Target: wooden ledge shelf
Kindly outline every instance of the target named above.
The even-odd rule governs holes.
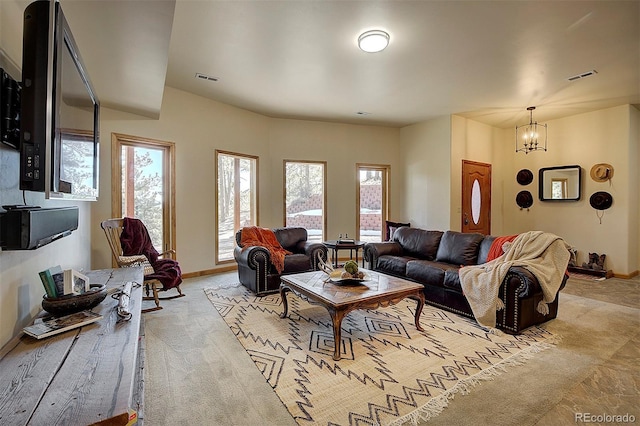
[[[109,296],[92,310],[103,315],[102,319],[92,324],[40,340],[24,335],[18,336],[7,344],[0,353],[0,382],[7,385],[0,392],[0,423],[12,425],[124,425],[133,424],[142,417],[143,387],[143,360],[144,342],[141,342],[141,318],[142,288],[138,286],[132,289],[130,303],[131,319],[122,322],[117,314],[118,300]],[[126,282],[143,283],[143,268],[123,268],[92,271],[86,274],[93,283],[107,284],[107,288],[122,287]]]
[[[568,269],[569,272],[572,272],[584,274],[596,276],[600,277],[609,278],[613,277],[613,270],[595,270],[587,268],[574,266],[569,266]]]

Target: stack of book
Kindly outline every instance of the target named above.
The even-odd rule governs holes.
[[[88,277],[72,269],[64,270],[58,265],[38,273],[45,289],[46,294],[48,298],[53,298],[60,297],[64,295],[75,294],[82,294],[90,289],[90,283]]]
[[[90,324],[103,318],[102,315],[89,311],[83,311],[60,317],[48,317],[36,319],[33,325],[24,328],[23,332],[37,339],[41,339],[47,337]]]

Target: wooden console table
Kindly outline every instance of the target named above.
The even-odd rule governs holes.
[[[144,344],[141,321],[142,287],[134,285],[143,281],[143,267],[99,270],[86,273],[92,283],[106,284],[108,288],[119,287],[130,281],[134,283],[131,293],[130,306],[131,318],[127,321],[120,320],[117,311],[118,300],[109,296],[92,311],[102,314],[104,318],[92,324],[40,340],[24,335],[18,336],[7,344],[0,353],[0,424],[13,425],[122,425],[133,424],[142,417]]]

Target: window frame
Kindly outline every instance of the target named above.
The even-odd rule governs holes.
[[[229,264],[235,262],[234,258],[223,260],[220,259],[219,254],[220,243],[219,238],[219,196],[218,192],[219,170],[219,155],[223,155],[242,159],[253,160],[255,161],[255,172],[253,177],[252,175],[252,185],[255,189],[255,193],[251,200],[255,207],[255,219],[254,217],[255,226],[259,226],[259,186],[258,182],[259,168],[259,157],[253,155],[223,150],[216,149],[214,157],[214,176],[215,188],[216,190],[214,195],[215,199],[215,232],[214,253],[215,251],[214,261],[216,265],[220,265]],[[234,223],[234,235],[238,230]]]
[[[384,241],[384,231],[385,223],[389,216],[389,187],[391,166],[387,164],[356,163],[355,167],[356,171],[356,220],[356,239],[362,241],[360,225],[360,193],[361,189],[360,180],[360,173],[363,171],[377,171],[382,172],[382,181],[381,185],[382,193],[382,198],[381,202],[382,206],[381,211],[381,241]]]
[[[323,175],[322,178],[323,183],[322,206],[322,230],[321,241],[325,241],[327,232],[327,212],[326,208],[327,204],[327,161],[303,160],[284,159],[283,162],[283,216],[283,226],[287,227],[287,207],[286,203],[287,195],[287,163],[313,164],[322,166]]]
[[[176,150],[174,142],[153,139],[117,133],[112,133],[111,138],[111,203],[112,217],[124,217],[125,213],[122,209],[122,159],[121,155],[122,147],[126,147],[154,149],[163,151],[163,186],[164,190],[162,206],[163,212],[163,222],[162,226],[163,238],[162,252],[174,250],[166,256],[176,259],[177,255],[176,239],[175,194],[175,154]]]

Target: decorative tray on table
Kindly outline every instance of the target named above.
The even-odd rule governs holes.
[[[354,273],[347,273],[346,268],[335,269],[329,264],[325,263],[323,259],[320,256],[318,263],[319,269],[328,275],[327,279],[324,281],[337,285],[363,285],[363,282],[368,280],[368,277],[361,271],[357,271],[357,262],[355,265],[355,273],[352,266],[350,268]]]
[[[328,281],[334,284],[339,285],[362,285],[364,281],[368,281],[366,275],[363,275],[362,278],[358,277],[353,277],[342,278],[342,275],[345,269],[337,269],[330,273]]]

